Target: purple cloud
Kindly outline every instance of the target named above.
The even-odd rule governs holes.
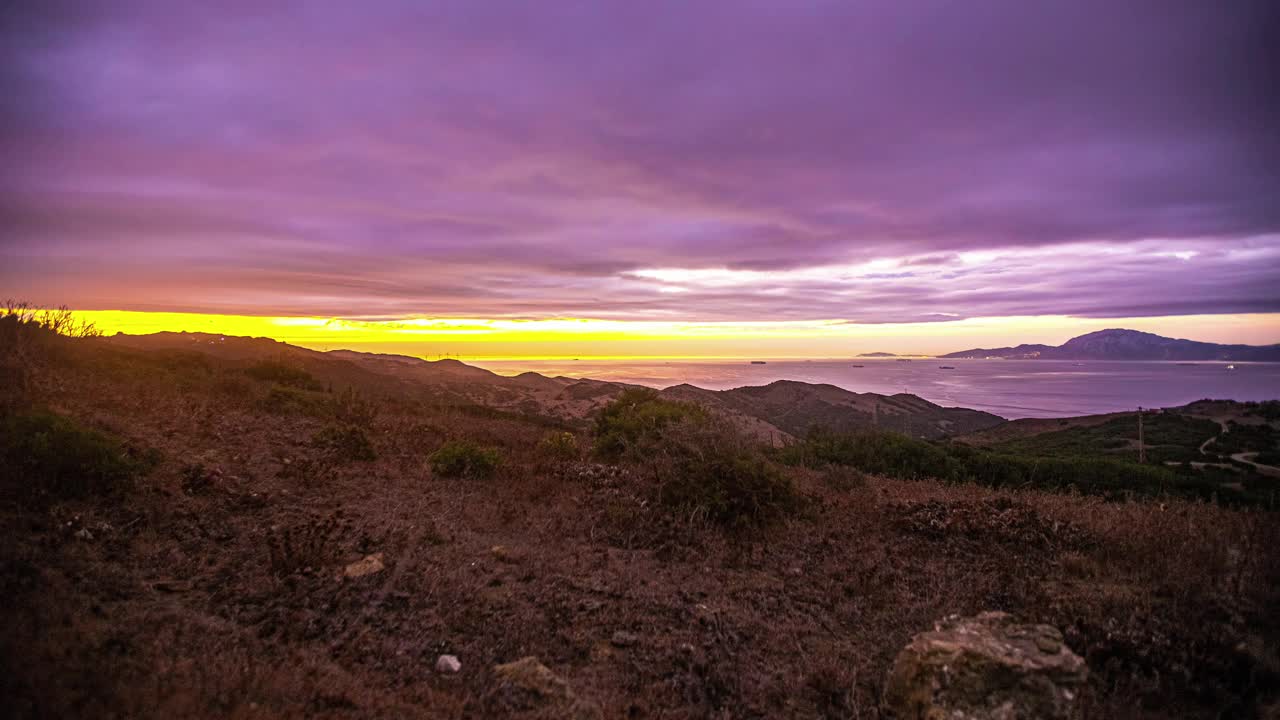
[[[936,2],[684,3],[664,7],[631,3],[382,2],[355,5],[120,2],[90,7],[23,1],[0,17],[0,77],[7,100],[0,112],[0,147],[8,161],[0,176],[0,281],[12,295],[85,307],[354,316],[437,315],[579,316],[697,320],[831,318],[879,322],[1012,314],[1143,315],[1280,311],[1280,105],[1273,90],[1280,54],[1264,32],[1278,13],[1268,2]],[[672,271],[722,271],[721,275],[670,280]]]

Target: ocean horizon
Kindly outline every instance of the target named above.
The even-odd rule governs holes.
[[[1064,360],[1005,360],[949,359],[911,356],[909,362],[898,358],[857,358],[822,360],[753,360],[643,358],[639,359],[469,360],[465,362],[507,376],[533,371],[544,375],[594,379],[663,388],[685,383],[712,390],[764,385],[781,380],[833,385],[854,392],[870,392],[887,395],[909,393],[946,407],[963,407],[986,411],[1010,419],[1033,417],[1069,417],[1149,408],[1174,407],[1205,398],[1253,401],[1280,399],[1280,363]]]

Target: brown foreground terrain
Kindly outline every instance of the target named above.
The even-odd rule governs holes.
[[[261,355],[134,347],[88,338],[10,354],[8,413],[43,408],[114,437],[148,469],[107,493],[29,500],[28,478],[5,468],[0,555],[0,691],[13,718],[339,717],[876,718],[892,658],[909,639],[945,615],[997,610],[1058,627],[1091,670],[1082,702],[1087,718],[1275,717],[1280,669],[1280,553],[1275,513],[1183,501],[1109,502],[1085,496],[867,477],[844,470],[785,469],[805,501],[803,510],[770,523],[727,527],[653,505],[645,465],[592,461],[588,424],[532,405],[493,410],[475,402],[477,392],[515,399],[509,384],[456,368],[459,377],[433,385],[338,359],[290,357],[321,389],[302,390],[245,373]],[[506,693],[494,666],[534,655],[570,687],[576,705],[533,702]],[[461,440],[497,449],[505,460],[490,478],[443,477],[428,458],[446,443]],[[608,388],[534,377],[520,381],[594,409]],[[373,453],[323,441],[334,428],[360,428]],[[582,450],[547,456],[546,437],[570,431]],[[442,653],[460,658],[456,675],[435,671]]]

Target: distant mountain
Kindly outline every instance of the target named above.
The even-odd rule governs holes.
[[[897,357],[897,355],[893,353],[883,352],[872,352],[868,353],[863,353],[858,355],[857,357],[867,358],[886,357]]]
[[[1280,344],[1266,346],[1226,345],[1163,337],[1155,334],[1125,329],[1107,329],[1076,337],[1059,346],[1034,345],[989,349],[975,349],[939,356],[945,358],[994,358],[1017,359],[1093,360],[1243,361],[1280,362]]]
[[[944,358],[980,358],[1029,359],[1040,358],[1044,353],[1056,350],[1054,346],[1035,344],[1022,344],[1015,347],[1007,347],[987,349],[975,349],[938,356]]]

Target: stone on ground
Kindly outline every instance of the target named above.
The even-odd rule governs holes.
[[[1087,678],[1086,662],[1064,645],[1061,633],[1050,625],[1017,624],[1007,613],[989,611],[970,618],[952,616],[936,623],[934,631],[917,634],[899,654],[890,673],[885,694],[885,714],[901,720],[1018,720],[1038,718],[1065,720],[1078,716],[1078,695]]]
[[[595,703],[578,698],[571,689],[568,682],[557,675],[534,657],[526,657],[513,662],[494,666],[493,671],[499,682],[498,689],[507,705],[519,707],[531,707],[542,706],[559,710],[557,716],[577,720],[598,720],[601,716],[600,709]]]
[[[362,559],[346,566],[344,571],[344,575],[349,578],[355,578],[380,572],[384,569],[383,557],[383,553],[378,553],[369,555]]]

